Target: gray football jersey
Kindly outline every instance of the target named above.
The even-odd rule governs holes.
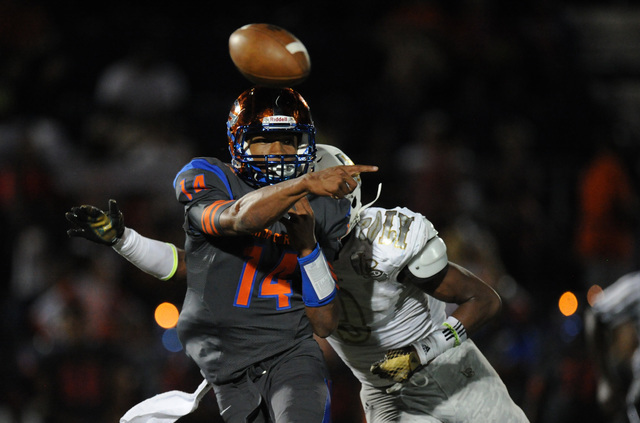
[[[247,366],[267,359],[291,348],[302,340],[312,337],[312,328],[305,314],[305,308],[301,293],[301,276],[297,260],[297,252],[290,247],[285,226],[278,222],[258,233],[247,236],[221,236],[217,227],[219,214],[239,198],[255,189],[238,177],[230,166],[214,158],[195,158],[179,172],[174,182],[177,198],[185,207],[186,257],[188,287],[178,326],[178,333],[187,353],[205,371],[212,382],[220,384],[237,378]],[[329,262],[340,247],[340,238],[346,233],[350,210],[349,201],[338,201],[323,197],[309,198],[316,220],[316,237]]]

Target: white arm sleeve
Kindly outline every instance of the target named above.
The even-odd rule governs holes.
[[[112,248],[119,254],[143,271],[161,280],[169,280],[175,273],[178,266],[178,256],[176,247],[172,244],[159,241],[144,237],[139,234],[134,230],[126,227],[122,237]]]

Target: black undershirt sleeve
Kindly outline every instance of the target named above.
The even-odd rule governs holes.
[[[447,264],[442,270],[432,276],[425,278],[420,278],[412,274],[408,266],[405,266],[400,272],[398,276],[398,281],[402,283],[410,283],[415,285],[427,292],[433,292],[440,284],[443,280],[449,268],[449,264]]]

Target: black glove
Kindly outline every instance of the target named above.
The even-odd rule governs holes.
[[[106,245],[112,246],[122,237],[125,228],[123,215],[119,209],[115,200],[109,199],[109,210],[108,214],[96,207],[89,205],[84,205],[77,207],[72,207],[70,211],[65,213],[66,219],[77,227],[67,231],[68,237],[82,237],[94,242]]]

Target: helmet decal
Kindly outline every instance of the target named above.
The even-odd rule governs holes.
[[[262,122],[263,126],[273,124],[287,124],[293,127],[295,126],[296,122],[295,118],[291,116],[273,115],[275,116],[266,116],[262,118]]]

